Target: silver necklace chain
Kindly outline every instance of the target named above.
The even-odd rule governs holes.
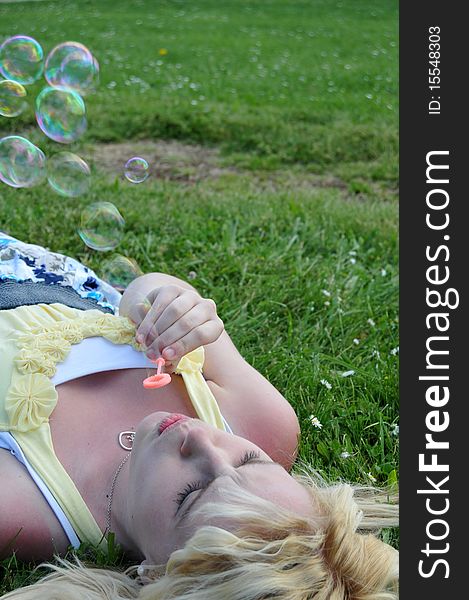
[[[128,432],[121,432],[119,435],[119,445],[124,449],[128,451],[126,455],[122,460],[118,466],[113,477],[110,490],[108,497],[108,504],[106,520],[105,531],[109,533],[111,524],[111,516],[112,502],[117,479],[123,467],[130,456],[131,451],[132,447],[126,446],[122,440],[124,434],[127,434],[126,439],[132,443],[135,433],[130,431]]]
[[[106,523],[106,532],[110,532],[111,518],[111,513],[112,503],[114,491],[118,476],[123,467],[130,456],[130,451],[121,462],[117,468],[113,478],[109,495],[107,514]]]

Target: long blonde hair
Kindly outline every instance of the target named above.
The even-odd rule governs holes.
[[[137,567],[132,567],[123,574],[112,570],[86,567],[77,558],[75,564],[58,558],[56,564],[46,564],[53,571],[36,584],[6,594],[1,600],[122,600],[126,599],[153,600],[259,600],[273,599],[290,600],[393,600],[397,598],[398,551],[378,538],[380,528],[397,525],[398,507],[391,499],[377,490],[345,484],[324,485],[311,471],[291,475],[310,490],[313,509],[310,517],[301,516],[239,488],[226,491],[223,503],[215,502],[206,503],[193,512],[192,518],[201,517],[213,523],[220,517],[231,522],[230,531],[212,524],[202,525],[182,548],[172,552],[166,565],[156,565],[147,569],[144,577],[134,577]]]

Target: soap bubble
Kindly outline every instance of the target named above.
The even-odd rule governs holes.
[[[149,174],[149,167],[148,163],[144,158],[138,157],[133,157],[128,160],[125,165],[125,175],[126,179],[132,183],[141,183],[146,180]]]
[[[48,160],[47,170],[48,174],[48,181],[50,185],[55,191],[64,196],[72,197],[76,197],[86,193],[89,189],[90,185],[90,169],[87,163],[77,155],[69,152],[62,152],[55,155]]]
[[[45,67],[45,77],[48,83],[54,87],[60,86],[75,90],[81,94],[85,94],[94,91],[97,87],[99,75],[99,65],[96,59],[84,45],[76,42],[66,42],[58,45],[50,52],[46,60]]]
[[[25,85],[31,84],[38,80],[41,76],[44,68],[43,51],[39,43],[31,37],[19,35],[6,39],[0,47],[0,72],[5,79],[9,79]]]
[[[103,264],[102,267],[103,278],[119,291],[124,291],[129,284],[135,279],[143,274],[142,271],[134,259],[117,254],[112,257]]]
[[[0,180],[12,187],[18,188],[25,187],[31,187],[42,182],[46,174],[46,159],[44,154],[39,148],[23,137],[17,136],[9,136],[0,140]]]
[[[114,249],[122,240],[124,227],[124,219],[116,207],[111,202],[98,202],[90,205],[84,209],[81,215],[81,225],[78,230],[78,234],[86,245],[94,250],[105,251]]]
[[[85,103],[81,97],[77,92],[64,88],[56,87],[58,88],[45,87],[36,98],[36,119],[40,128],[48,137],[57,142],[64,143],[70,143],[74,141],[86,130],[87,124]]]
[[[2,80],[0,83],[0,115],[7,117],[14,117],[19,115],[24,111],[27,106],[25,99],[26,95],[26,90],[20,83],[10,80]]]

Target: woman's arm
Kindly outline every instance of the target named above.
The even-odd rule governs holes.
[[[204,344],[205,352],[204,377],[219,390],[220,394],[227,395],[232,399],[238,419],[243,425],[242,435],[257,444],[288,469],[294,462],[300,430],[298,420],[292,407],[279,391],[266,380],[259,372],[246,362],[237,349],[220,321],[222,328],[215,341]],[[144,302],[145,298],[157,298],[164,286],[175,286],[196,294],[200,298],[199,292],[187,282],[163,273],[149,273],[134,280],[127,288],[120,303],[119,311],[122,316],[127,316],[137,324],[138,329],[149,309],[149,304]],[[181,352],[179,357],[196,347]],[[160,353],[164,347],[158,347]]]
[[[42,494],[22,464],[6,450],[0,448],[0,561],[14,553],[19,560],[36,561],[50,559],[54,553],[65,554],[70,543],[59,521],[47,503]]]

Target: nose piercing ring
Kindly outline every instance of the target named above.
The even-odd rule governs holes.
[[[118,441],[120,446],[124,449],[129,451],[132,450],[133,441],[135,436],[135,432],[133,431],[122,431],[119,435]],[[124,437],[127,442],[129,442],[129,445],[126,445],[125,441],[123,441]]]

